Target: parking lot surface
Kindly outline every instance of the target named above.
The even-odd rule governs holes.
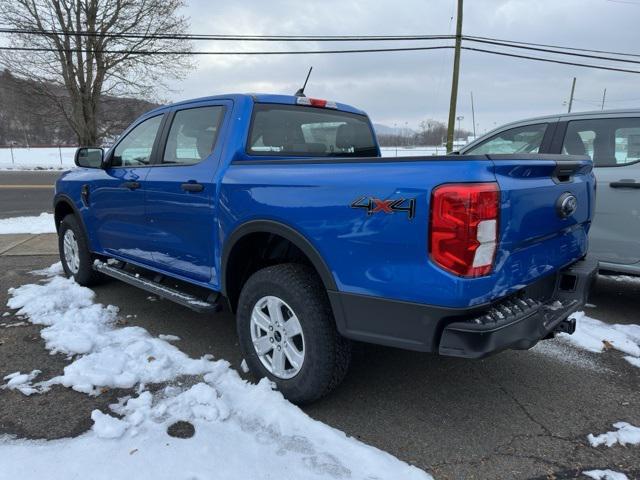
[[[640,478],[639,447],[590,447],[586,435],[607,432],[618,420],[640,425],[640,369],[629,364],[614,349],[598,355],[577,349],[557,340],[543,342],[530,351],[508,351],[480,361],[456,359],[355,343],[352,366],[345,382],[329,397],[303,409],[311,416],[433,474],[436,479],[478,478],[514,479],[578,478],[583,470],[608,468],[626,473],[631,478]],[[179,348],[195,358],[209,353],[229,361],[238,371],[242,360],[236,337],[234,318],[227,311],[206,317],[120,282],[110,281],[95,288],[98,302],[119,306],[121,323],[142,326],[152,334],[172,334],[180,337]],[[16,391],[0,390],[0,434],[8,433],[27,438],[57,438],[76,435],[91,428],[90,412],[114,402],[127,392],[112,389],[94,398],[56,386],[48,393],[27,397]],[[8,326],[20,320],[10,316],[0,318],[5,325],[0,330],[0,377],[16,371],[42,370],[44,379],[60,373],[69,360],[59,355],[48,355],[36,325]],[[9,288],[42,280],[29,272],[56,263],[54,235],[34,237],[0,254],[0,302],[5,313]],[[586,314],[610,323],[637,323],[640,280],[600,277]]]

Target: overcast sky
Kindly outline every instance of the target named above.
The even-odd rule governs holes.
[[[453,50],[415,52],[254,57],[197,57],[195,70],[185,80],[175,84],[170,100],[234,92],[295,93],[311,64],[314,68],[307,90],[307,95],[336,100],[363,108],[370,114],[374,122],[392,125],[416,127],[420,121],[430,118],[446,121],[449,102]],[[191,33],[224,34],[309,35],[450,34],[455,33],[455,0],[321,0],[238,0],[234,2],[191,0],[184,13],[191,18]],[[476,52],[462,51],[458,113],[464,116],[462,126],[472,130],[470,92],[474,94],[478,134],[503,123],[527,117],[565,111],[573,75],[577,77],[574,111],[599,109],[603,89],[607,88],[607,108],[640,107],[639,75],[596,70],[501,57]],[[640,0],[465,0],[463,34],[514,40],[635,53],[640,39]],[[195,50],[244,49],[308,49],[327,48],[335,44],[299,44],[195,42]],[[336,44],[345,48],[358,48],[362,43]],[[391,47],[389,42],[384,44],[369,42],[368,46]],[[640,65],[626,65],[639,70]]]

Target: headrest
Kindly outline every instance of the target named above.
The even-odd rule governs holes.
[[[586,155],[586,150],[583,142],[581,138],[578,133],[574,132],[570,133],[565,140],[565,147],[568,154],[573,155]]]

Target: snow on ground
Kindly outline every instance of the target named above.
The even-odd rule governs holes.
[[[618,430],[594,436],[593,434],[589,434],[587,438],[592,447],[597,447],[604,444],[608,447],[610,447],[618,443],[623,446],[629,445],[636,445],[640,444],[640,428],[632,425],[626,422],[618,422],[612,425]]]
[[[55,226],[54,215],[49,213],[42,213],[38,216],[29,216],[0,219],[0,234],[32,234],[55,233]]]
[[[71,361],[60,376],[34,383],[37,373],[14,372],[7,380],[22,388],[42,392],[56,383],[90,395],[100,395],[102,389],[137,386],[136,395],[122,398],[106,412],[94,410],[91,417],[94,422],[92,430],[78,437],[53,441],[37,441],[0,438],[0,454],[3,474],[8,478],[71,478],[114,479],[135,477],[139,479],[192,478],[241,479],[292,478],[431,479],[428,474],[311,418],[286,400],[264,379],[256,385],[246,382],[223,360],[214,361],[209,355],[194,360],[167,341],[154,337],[141,327],[116,328],[118,308],[94,303],[94,292],[60,276],[53,276],[38,284],[25,285],[11,290],[8,306],[43,328],[41,334],[48,350],[68,355]],[[195,435],[187,439],[168,436],[167,429],[177,421],[190,422],[195,428]],[[164,385],[153,393],[144,386],[151,383]],[[58,267],[52,266],[50,274],[59,272]]]
[[[58,170],[73,168],[74,166],[75,147],[46,147],[24,148],[6,148],[4,147],[0,149],[0,170],[31,170],[35,169]]]
[[[584,475],[595,480],[628,480],[628,478],[625,474],[617,472],[610,470],[592,470],[583,472],[583,476]]]
[[[624,358],[631,364],[640,368],[640,325],[634,324],[608,324],[593,318],[589,317],[583,312],[578,312],[571,317],[576,318],[576,331],[571,335],[562,333],[557,337],[571,344],[592,352],[598,353],[608,349],[615,349],[626,354]]]
[[[63,147],[37,148],[0,148],[0,170],[31,170],[35,169],[58,170],[63,170],[74,168],[74,158],[76,147]],[[446,147],[434,147],[425,146],[421,147],[381,147],[382,157],[423,156],[442,155],[446,154]]]

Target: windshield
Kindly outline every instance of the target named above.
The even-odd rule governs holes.
[[[372,130],[366,116],[321,108],[270,104],[255,104],[247,152],[252,155],[303,156],[328,156],[360,157],[377,156],[378,152]]]

